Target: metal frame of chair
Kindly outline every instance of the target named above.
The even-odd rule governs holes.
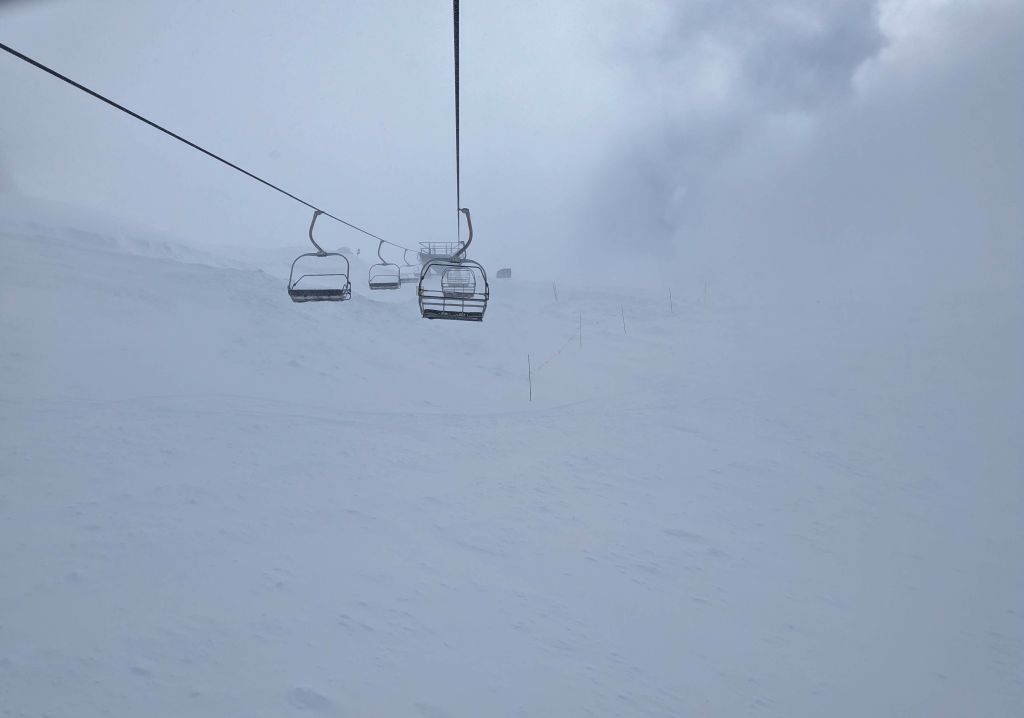
[[[293,262],[290,269],[287,289],[289,295],[293,302],[343,301],[351,299],[350,266],[349,259],[339,252],[327,252],[316,242],[313,236],[313,230],[318,216],[322,214],[322,210],[315,210],[308,231],[309,240],[318,251],[299,255]],[[295,279],[295,269],[300,260],[307,257],[322,259],[329,257],[337,257],[345,262],[345,272],[304,272]],[[300,283],[311,278],[326,278],[324,277],[343,278],[344,282],[339,282],[340,286],[330,287],[299,287]]]
[[[378,255],[380,263],[371,265],[368,272],[368,285],[371,290],[392,290],[401,288],[401,272],[400,267],[396,264],[387,262],[382,255],[383,239],[378,244]]]

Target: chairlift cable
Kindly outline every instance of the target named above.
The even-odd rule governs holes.
[[[422,317],[428,319],[474,321],[479,322],[483,320],[489,299],[489,286],[485,270],[478,262],[468,259],[466,253],[473,237],[473,228],[469,210],[461,206],[460,169],[459,67],[459,0],[453,0],[454,50],[456,174],[457,216],[465,213],[468,231],[466,244],[461,244],[461,216],[459,223],[459,242],[451,256],[445,257],[436,256],[428,258],[421,268],[417,293]]]
[[[307,207],[367,236],[389,245],[409,251],[415,251],[393,242],[384,239],[327,211],[321,209],[309,202],[254,174],[174,132],[68,77],[5,44],[0,41],[0,49],[25,62],[49,74],[149,126],[208,156]]]
[[[460,136],[460,90],[459,39],[459,0],[453,0],[454,51],[454,75],[455,107],[455,146],[456,160],[457,228],[458,238],[461,243],[461,220],[458,216],[458,211],[462,209],[461,199]]]

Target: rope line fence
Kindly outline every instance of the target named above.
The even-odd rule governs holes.
[[[583,346],[583,312],[579,310],[574,312],[577,316],[577,327],[575,332],[566,338],[559,348],[538,364],[533,361],[531,355],[527,355],[529,391],[529,398],[532,403],[533,391],[533,376],[538,374],[548,367],[574,342],[578,342],[578,347],[582,352]],[[619,318],[624,336],[629,336],[625,314],[625,304],[619,306]],[[668,288],[668,316],[675,316],[675,299],[671,288]],[[703,302],[707,302],[708,283],[705,281]],[[557,289],[555,283],[551,284],[557,300]],[[601,315],[606,320],[614,316],[610,311],[607,316]]]
[[[578,339],[578,335],[573,333],[560,347],[560,348],[539,364],[533,371],[535,374],[538,373],[549,365],[559,356],[560,356],[570,344]]]

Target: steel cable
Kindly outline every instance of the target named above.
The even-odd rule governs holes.
[[[385,244],[408,251],[418,251],[384,239],[373,233],[328,212],[214,153],[178,134],[116,102],[3,43],[0,43],[0,48],[15,57],[51,75],[145,124],[208,156],[305,206],[365,235]],[[457,0],[456,2],[456,58],[457,54]],[[456,80],[456,97],[458,92]]]

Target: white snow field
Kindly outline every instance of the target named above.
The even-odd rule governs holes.
[[[364,263],[353,267],[354,300],[345,304],[293,305],[283,287],[289,260],[307,246],[300,225],[292,247],[232,257],[40,212],[0,219],[0,716],[453,716],[1024,716],[1024,398],[1021,303],[985,295],[894,306],[866,297],[788,305],[703,305],[679,288],[670,314],[665,287],[631,289],[606,276],[583,288],[560,284],[557,303],[547,282],[493,281],[493,300],[482,325],[421,320],[412,289],[368,297]],[[527,353],[535,369],[561,349],[534,377],[534,401],[528,402]]]

